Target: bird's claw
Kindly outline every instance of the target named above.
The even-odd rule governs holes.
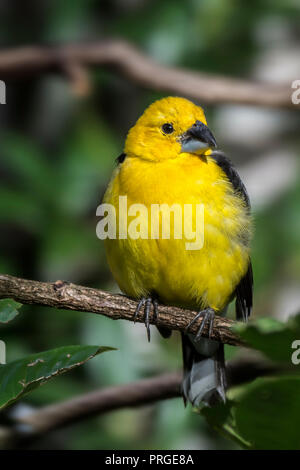
[[[148,297],[150,298],[142,298],[138,303],[133,319],[134,323],[135,323],[138,316],[142,308],[144,307],[144,321],[147,332],[147,336],[149,343],[150,341],[150,317],[151,303],[153,306],[153,312],[154,310],[153,319],[156,321],[158,318],[158,303],[156,299],[154,298]]]
[[[203,310],[202,310],[196,314],[194,318],[188,325],[185,330],[186,335],[190,329],[196,322],[199,318],[202,318],[199,328],[195,337],[195,341],[199,341],[202,335],[203,330],[206,323],[208,323],[209,327],[209,331],[208,336],[210,339],[212,334],[214,324],[215,312],[212,308],[207,308]]]

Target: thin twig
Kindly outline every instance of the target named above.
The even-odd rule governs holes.
[[[181,68],[170,67],[159,64],[149,57],[142,53],[126,41],[118,40],[112,40],[86,44],[73,44],[48,47],[44,46],[34,46],[14,48],[0,51],[0,79],[7,77],[19,78],[37,73],[51,71],[64,72],[65,64],[76,64],[76,67],[97,66],[109,66],[130,80],[144,87],[189,97],[207,103],[223,103],[244,104],[282,108],[300,109],[300,107],[292,103],[291,98],[292,91],[290,83],[280,85],[268,83],[263,83],[197,72]]]
[[[137,305],[135,301],[125,296],[113,294],[100,290],[77,285],[61,281],[50,283],[22,279],[7,275],[0,275],[0,298],[11,298],[24,304],[34,304],[54,307],[60,309],[64,309],[89,312],[97,314],[102,314],[115,320],[122,319],[132,321]],[[193,320],[197,312],[169,306],[159,305],[158,314],[158,318],[154,321],[152,314],[149,322],[160,327],[184,332],[189,323]],[[238,336],[231,329],[235,322],[226,318],[216,315],[213,329],[211,333],[211,339],[227,344],[244,346],[244,344]],[[191,334],[196,334],[200,324],[197,321],[190,329]],[[205,325],[203,332],[203,337],[208,337],[209,333],[208,325]],[[142,310],[135,321],[139,322],[144,322]]]

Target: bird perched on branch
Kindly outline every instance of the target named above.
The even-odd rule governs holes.
[[[252,308],[252,271],[250,257],[251,220],[249,199],[245,188],[237,172],[227,157],[216,149],[216,141],[208,126],[202,109],[184,98],[168,97],[155,102],[149,106],[128,133],[123,154],[117,159],[118,163],[104,197],[104,203],[115,206],[117,226],[114,237],[105,240],[108,261],[112,272],[121,290],[129,296],[138,300],[136,316],[143,310],[145,323],[150,340],[149,317],[153,306],[153,315],[158,315],[157,302],[188,308],[199,311],[192,323],[198,322],[199,328],[196,336],[189,333],[190,324],[182,338],[184,374],[182,390],[185,398],[198,407],[201,402],[210,406],[219,401],[225,401],[226,380],[223,344],[202,336],[204,327],[212,331],[215,314],[224,314],[229,303],[235,298],[237,319],[247,320]],[[119,196],[126,197],[126,210],[119,206]],[[158,228],[154,226],[151,216],[158,213]],[[161,334],[167,338],[172,332],[161,328]],[[191,243],[191,234],[195,236],[196,243]],[[131,234],[133,225],[136,230]],[[168,222],[170,227],[163,227]]]

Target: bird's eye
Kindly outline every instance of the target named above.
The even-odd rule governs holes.
[[[170,123],[166,123],[164,124],[163,124],[161,128],[164,134],[170,134],[174,132],[174,129],[172,124]]]

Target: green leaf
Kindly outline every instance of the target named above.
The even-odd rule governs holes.
[[[300,376],[282,376],[274,378],[259,378],[249,384],[231,389],[227,394],[228,398],[227,404],[221,404],[211,408],[203,408],[201,412],[213,428],[237,443],[243,448],[264,450],[273,449],[281,450],[286,449],[299,449],[300,445],[299,440],[300,400],[299,402]]]
[[[88,346],[72,345],[74,346],[66,346],[31,355],[4,365],[0,365],[0,409],[5,407],[13,403],[25,394],[43,384],[50,379],[65,372],[81,365],[90,359],[103,352],[116,349],[108,347]]]
[[[242,436],[237,430],[232,410],[234,402],[229,400],[224,404],[221,403],[215,406],[211,407],[206,407],[202,408],[201,413],[206,419],[209,425],[221,434],[238,443],[241,447],[246,448],[250,448],[250,443],[246,441]]]
[[[300,391],[300,376],[291,374],[298,371],[297,365],[292,363],[292,356],[299,349],[300,337],[300,314],[284,323],[272,318],[259,318],[246,324],[239,324],[232,328],[251,346],[260,351],[273,361],[286,363],[285,368],[292,371],[290,375],[285,374],[274,378],[266,377],[257,379],[251,383],[230,389],[227,393],[228,402],[224,405],[221,404],[210,409],[204,408],[201,412],[206,418],[210,425],[220,432],[236,442],[243,448],[258,449],[299,449],[298,425],[300,418],[300,403],[298,398]]]
[[[15,301],[11,299],[1,299],[0,302],[0,323],[7,323],[12,320],[17,316],[19,312],[18,311],[22,306],[22,304]]]
[[[251,442],[251,447],[255,449],[276,449],[280,450],[287,449],[300,449],[299,434],[300,408],[299,394],[300,392],[300,376],[285,376],[276,378],[260,378],[243,388],[239,388],[235,394],[235,400],[240,401],[234,411],[236,427],[241,436],[247,441]]]
[[[295,340],[300,340],[300,315],[297,315],[285,323],[279,321],[271,318],[260,318],[246,324],[238,324],[233,327],[234,331],[240,335],[249,345],[265,354],[271,360],[279,362],[285,362],[292,366],[291,357],[294,351],[292,345]]]

